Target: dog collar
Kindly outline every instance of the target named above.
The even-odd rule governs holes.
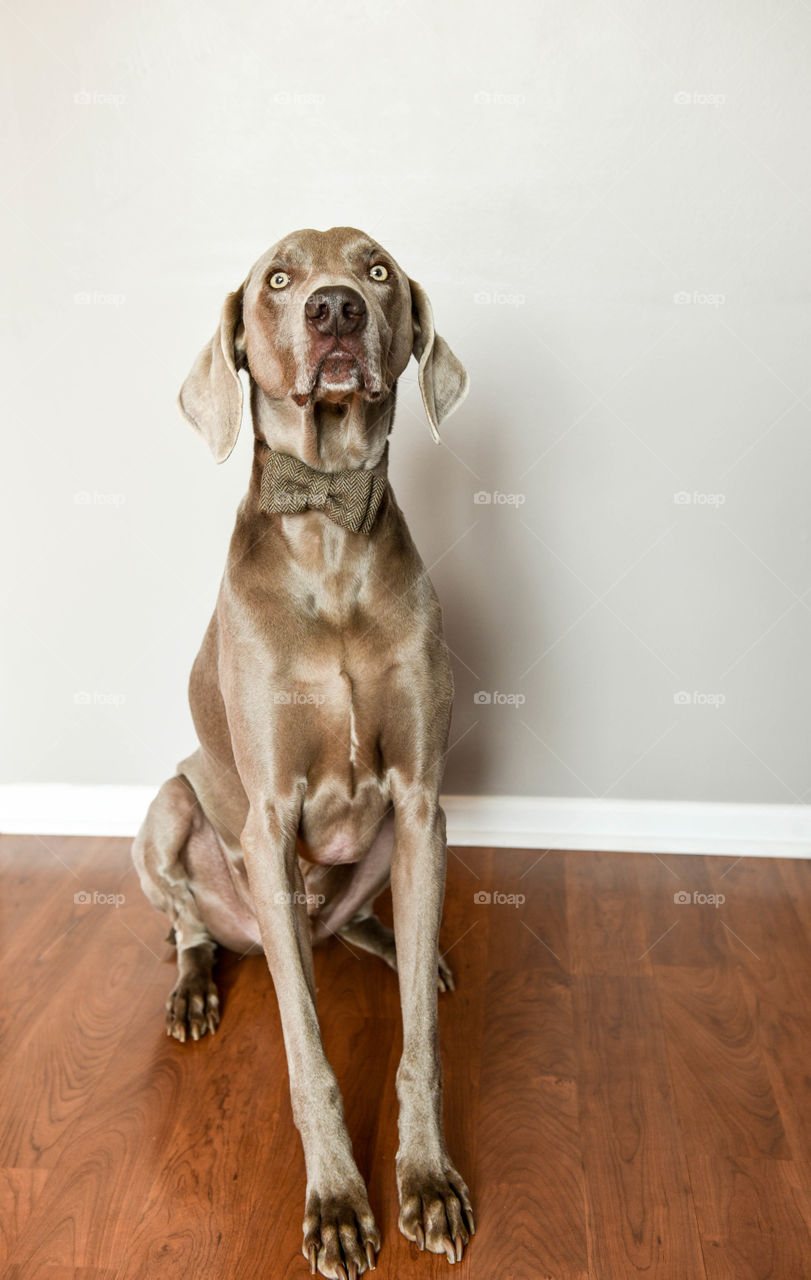
[[[296,457],[270,449],[262,473],[259,508],[267,514],[294,514],[308,510],[319,510],[334,522],[351,531],[369,534],[374,524],[386,487],[385,477],[363,469],[324,472],[311,467]]]

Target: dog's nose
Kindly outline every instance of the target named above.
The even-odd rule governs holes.
[[[366,304],[360,294],[353,289],[343,286],[329,286],[313,292],[305,303],[305,315],[308,323],[322,335],[339,337],[360,332],[365,325],[367,318]]]

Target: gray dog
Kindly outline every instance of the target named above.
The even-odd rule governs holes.
[[[233,450],[243,416],[239,369],[248,371],[255,442],[250,485],[239,509],[216,607],[191,674],[190,703],[200,744],[154,799],[132,850],[146,896],[171,920],[179,977],[167,1003],[167,1033],[182,1041],[216,1031],[220,1014],[212,970],[216,947],[264,950],[277,993],[287,1055],[294,1120],[302,1138],[307,1176],[303,1250],[314,1273],[351,1280],[374,1266],[380,1239],[346,1129],[337,1081],[323,1051],[315,1000],[312,945],[334,933],[384,959],[399,975],[405,1045],[397,1074],[399,1145],[396,1162],[401,1230],[410,1241],[457,1262],[474,1229],[468,1189],[447,1154],[443,1130],[436,990],[453,988],[452,974],[437,949],[446,867],[445,818],[438,801],[454,691],[438,601],[386,477],[397,379],[414,354],[431,432],[467,395],[468,375],[434,327],[429,298],[370,237],[352,228],[295,232],[268,251],[224,303],[219,329],[196,360],[180,392],[181,411],[222,463]],[[371,904],[390,880],[395,933],[378,921]]]

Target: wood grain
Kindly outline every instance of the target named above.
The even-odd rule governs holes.
[[[699,1235],[692,1203],[688,1171],[669,1079],[666,1050],[652,978],[584,977],[575,980],[575,1033],[579,1059],[580,1135],[584,1161],[593,1275],[601,1280],[640,1275],[665,1280],[704,1275]]]
[[[442,946],[457,975],[458,990],[439,997],[448,1145],[474,1192],[478,1231],[457,1275],[518,1280],[800,1280],[811,1275],[811,867],[771,860],[460,849],[450,851]],[[165,922],[142,897],[124,841],[3,837],[2,938],[7,972],[0,1000],[4,1085],[0,1140],[0,1271],[9,1280],[264,1280],[308,1275],[300,1249],[305,1169],[292,1119],[277,1002],[263,957],[221,956],[218,971],[224,1017],[217,1037],[182,1046],[163,1035],[163,1003],[175,975]],[[316,979],[324,1042],[343,1091],[347,1123],[384,1240],[376,1274],[383,1280],[448,1276],[446,1260],[419,1254],[397,1231],[395,1074],[402,1038],[396,974],[335,939],[316,953]],[[125,896],[119,907],[73,901],[79,890]],[[693,901],[693,894],[725,894],[721,907]],[[690,893],[690,905],[673,902],[677,891]]]
[[[683,1144],[690,1160],[709,1150],[716,1154],[749,1157],[767,1156],[775,1160],[790,1159],[790,1151],[751,1015],[736,969],[732,965],[711,969],[691,969],[665,965],[655,971]]]
[[[803,1280],[809,1273],[811,1244],[801,1202],[803,1196],[793,1187],[785,1162],[763,1159],[709,1155],[690,1159],[691,1180],[698,1221],[703,1235],[706,1272],[709,1280]]]

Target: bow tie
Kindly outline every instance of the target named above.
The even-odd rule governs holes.
[[[370,533],[386,488],[386,478],[361,469],[323,472],[311,467],[294,456],[270,450],[263,472],[260,493],[260,509],[267,513],[295,514],[310,509],[320,510],[331,520],[353,532]]]

